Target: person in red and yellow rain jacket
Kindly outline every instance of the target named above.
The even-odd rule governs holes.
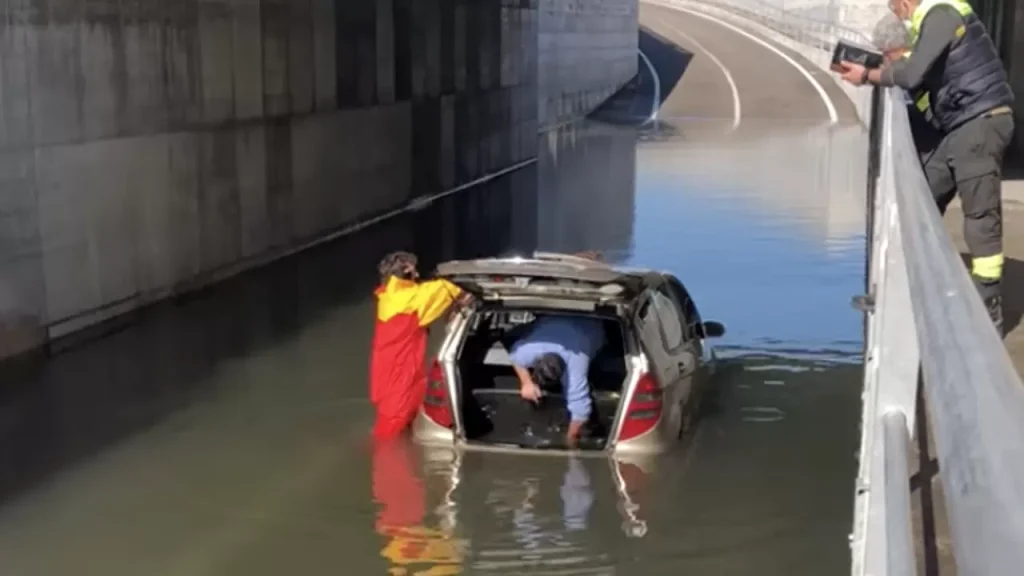
[[[468,297],[455,285],[445,280],[419,281],[416,256],[407,252],[395,252],[385,257],[378,266],[382,284],[374,291],[377,298],[377,316],[371,351],[370,374],[370,398],[376,409],[376,420],[372,435],[377,439],[390,439],[401,435],[411,424],[425,396],[427,380],[425,362],[428,326],[443,316],[455,302],[465,303]]]

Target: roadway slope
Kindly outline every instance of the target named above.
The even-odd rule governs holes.
[[[715,123],[740,124],[753,120],[786,123],[814,123],[831,121],[830,102],[838,124],[856,123],[858,119],[852,104],[839,87],[813,64],[751,32],[741,33],[727,23],[695,14],[640,2],[640,25],[649,37],[640,43],[660,76],[664,76],[664,66],[672,56],[667,51],[669,43],[692,55],[681,78],[662,82],[665,93],[659,116],[664,119],[708,120]],[[761,44],[754,37],[780,50],[788,59]]]

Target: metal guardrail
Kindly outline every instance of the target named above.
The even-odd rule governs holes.
[[[930,193],[910,133],[905,100],[899,90],[875,88],[870,102],[868,168],[865,352],[861,450],[855,497],[855,517],[851,542],[853,576],[916,575],[909,464],[913,440],[926,449],[929,430],[934,437],[957,573],[972,576],[1007,576],[1024,572],[1024,387],[947,232]],[[755,0],[647,0],[728,13],[783,35],[806,47],[808,60],[827,70],[824,59],[838,38],[866,44],[865,35],[832,22],[816,20]],[[925,404],[930,425],[925,425]]]
[[[892,411],[901,411],[912,424],[917,393],[923,393],[935,442],[956,566],[959,574],[985,576],[1019,574],[1024,568],[1024,387],[938,212],[922,172],[909,127],[905,100],[897,90],[887,91],[879,154],[882,168],[874,210],[888,219],[876,219],[875,240],[871,247],[877,259],[888,258],[889,267],[877,266],[871,278],[877,292],[905,291],[907,295],[896,300],[910,300],[915,338],[905,340],[891,320],[907,313],[878,301],[871,320],[880,326],[868,339],[868,363],[877,358],[877,401],[865,427]],[[893,355],[900,347],[920,359],[919,367]],[[898,502],[903,496],[885,489],[884,500]],[[881,451],[907,450],[881,440]],[[886,505],[880,510],[890,517],[904,512]],[[862,573],[907,573],[888,563],[888,570]],[[896,535],[886,533],[887,545],[892,548]],[[913,424],[907,427],[907,440],[914,434]],[[915,350],[908,349],[907,340],[916,340]],[[867,544],[880,537],[869,533]],[[901,490],[910,490],[906,480]],[[906,287],[899,287],[905,275]]]

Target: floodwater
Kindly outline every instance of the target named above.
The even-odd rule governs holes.
[[[849,151],[864,147],[859,129],[751,124],[732,136],[706,134],[699,125],[663,124],[637,129],[594,125],[570,126],[543,137],[538,164],[178,302],[147,311],[118,333],[60,354],[45,364],[6,367],[0,392],[0,571],[6,576],[247,576],[293,574],[608,574],[821,575],[847,572],[859,406],[861,317],[848,304],[863,285],[863,168]],[[680,449],[650,462],[632,463],[596,458],[537,457],[432,451],[401,444],[373,450],[365,439],[371,423],[366,381],[375,264],[382,252],[413,248],[428,265],[441,259],[517,251],[599,249],[616,261],[671,270],[688,285],[706,319],[722,320],[730,331],[717,345],[723,360],[702,423]]]

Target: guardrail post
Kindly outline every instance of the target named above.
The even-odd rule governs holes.
[[[886,576],[911,576],[916,574],[916,563],[912,532],[908,456],[910,440],[905,414],[896,409],[881,416],[884,435],[884,485],[886,510],[885,537],[887,541]]]

